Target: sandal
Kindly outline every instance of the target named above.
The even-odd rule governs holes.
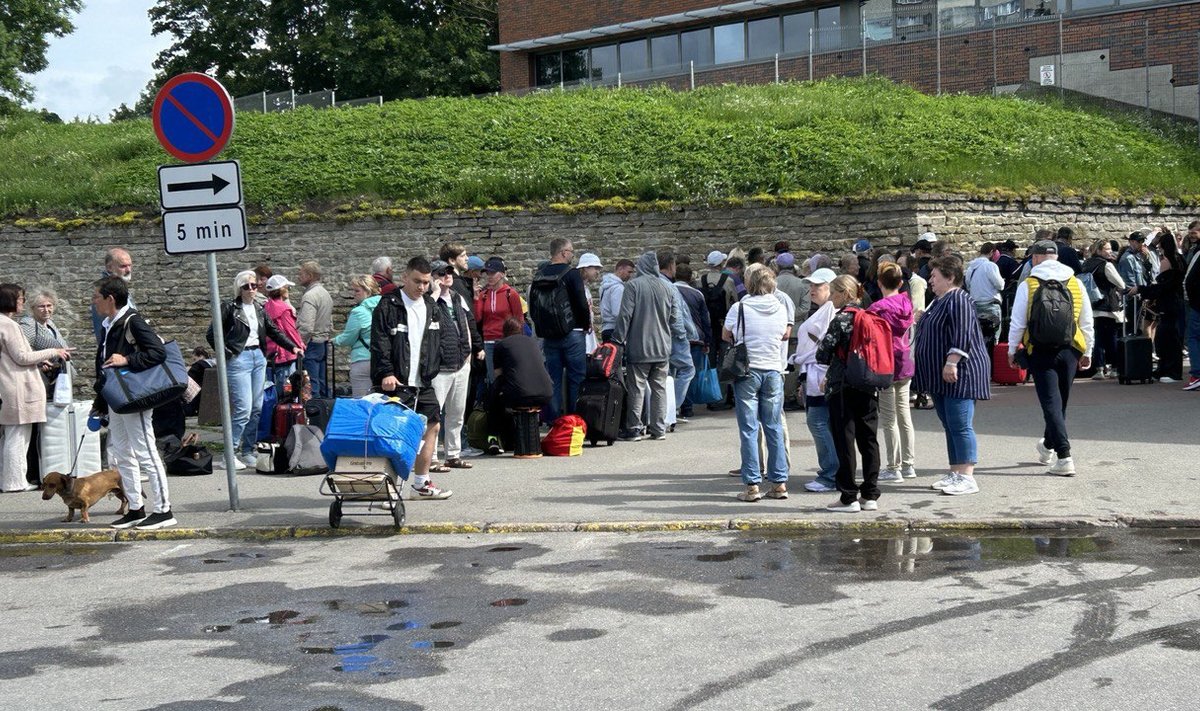
[[[450,467],[436,462],[430,463],[429,473],[447,473],[451,471]]]
[[[472,469],[474,465],[460,458],[451,458],[445,461],[445,467],[456,469]]]

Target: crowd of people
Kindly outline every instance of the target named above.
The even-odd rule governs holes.
[[[524,293],[510,285],[503,256],[472,256],[464,244],[447,243],[432,258],[413,256],[399,270],[383,255],[344,285],[354,303],[340,332],[334,326],[334,301],[317,260],[300,263],[294,283],[264,264],[238,273],[220,312],[239,468],[251,468],[266,387],[282,391],[298,368],[306,371],[314,397],[335,397],[327,350],[345,350],[351,398],[378,392],[398,397],[427,418],[427,429],[409,481],[412,499],[440,500],[452,496],[431,475],[469,467],[484,452],[463,443],[467,413],[482,406],[493,429],[511,427],[512,411],[540,410],[543,427],[575,409],[597,345],[612,342],[621,355],[616,374],[626,390],[619,440],[664,440],[702,405],[714,411],[735,409],[741,462],[730,474],[741,478],[740,500],[785,499],[793,466],[784,412],[802,409],[813,440],[817,475],[802,486],[808,492],[837,492],[830,511],[877,510],[881,483],[917,477],[912,408],[933,408],[944,429],[948,468],[931,486],[945,495],[977,494],[978,449],[973,422],[977,402],[989,399],[995,369],[1004,367],[1030,374],[1045,422],[1035,447],[1049,473],[1067,476],[1077,473],[1066,420],[1071,385],[1081,370],[1100,380],[1118,376],[1121,365],[1118,335],[1143,333],[1154,343],[1154,378],[1167,383],[1184,381],[1183,353],[1190,357],[1184,390],[1200,391],[1200,220],[1179,236],[1164,226],[1133,231],[1124,244],[1099,239],[1078,251],[1074,229],[1038,230],[1022,255],[1016,242],[983,243],[970,255],[926,232],[910,247],[886,250],[859,239],[846,254],[796,254],[789,244],[711,252],[695,267],[686,253],[666,248],[605,263],[594,253],[576,254],[570,239],[554,238]],[[26,465],[32,427],[46,419],[57,379],[69,371],[74,349],[53,321],[59,303],[52,290],[36,289],[29,303],[19,285],[0,284],[0,425],[3,429],[2,487],[5,492],[37,489],[37,474]],[[92,300],[97,394],[110,367],[143,369],[163,362],[161,341],[138,311],[131,293],[133,263],[126,249],[109,249]],[[113,525],[152,528],[175,523],[149,414],[117,415],[98,394],[92,410],[109,428],[109,458],[130,494],[130,512]],[[691,385],[717,367],[724,386],[702,398]],[[888,352],[888,373],[873,373],[863,354],[871,346]],[[304,292],[295,306],[289,290],[298,284]],[[150,482],[144,501],[139,482]]]

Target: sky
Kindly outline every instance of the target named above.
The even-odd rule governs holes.
[[[154,73],[151,65],[158,52],[170,45],[169,36],[152,37],[147,12],[154,3],[150,0],[85,0],[85,8],[73,18],[75,32],[62,38],[52,38],[47,55],[48,69],[31,77],[37,93],[32,107],[49,109],[65,120],[93,116],[106,122],[111,111],[123,102],[132,106]]]

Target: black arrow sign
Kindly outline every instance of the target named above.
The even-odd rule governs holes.
[[[211,190],[214,195],[219,193],[230,184],[230,182],[213,173],[210,180],[168,184],[167,187],[168,192],[180,192],[200,190]]]

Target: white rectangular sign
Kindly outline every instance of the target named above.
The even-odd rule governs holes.
[[[183,254],[245,250],[248,245],[244,207],[236,206],[223,208],[173,211],[162,213],[166,253],[174,255]]]
[[[1040,65],[1040,84],[1043,86],[1050,86],[1055,85],[1055,65],[1051,64],[1052,65]]]
[[[237,161],[218,162],[183,165],[165,165],[158,168],[161,206],[165,210],[173,210],[205,207],[232,206],[242,203],[242,191],[240,167]]]

